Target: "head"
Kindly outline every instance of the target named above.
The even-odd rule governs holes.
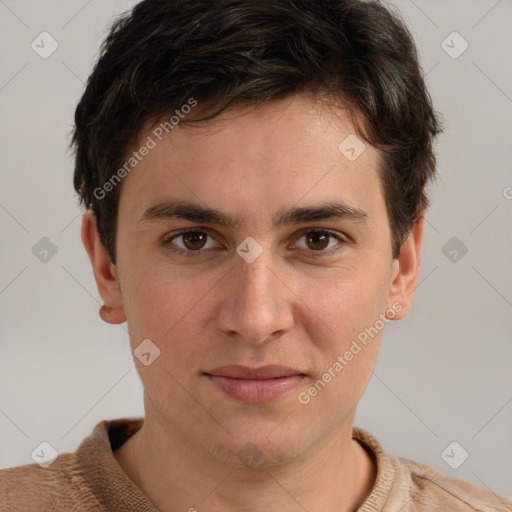
[[[440,128],[424,83],[412,37],[396,13],[374,1],[241,0],[145,0],[113,24],[76,112],[72,144],[76,153],[74,185],[85,208],[82,235],[106,309],[102,318],[111,323],[127,322],[133,351],[149,338],[150,365],[135,359],[145,390],[146,418],[165,426],[219,460],[237,463],[236,453],[249,442],[259,447],[269,464],[291,459],[328,437],[335,429],[350,425],[358,401],[370,377],[385,324],[408,314],[419,271],[424,210],[428,207],[427,184],[435,175],[434,139]],[[208,379],[208,370],[234,364],[257,367],[269,364],[286,365],[304,374],[299,386],[271,402],[247,404],[226,396]],[[290,418],[276,430],[276,425],[290,412]]]

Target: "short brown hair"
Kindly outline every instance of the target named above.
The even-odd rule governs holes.
[[[429,204],[425,186],[435,174],[434,138],[442,130],[425,85],[412,36],[398,14],[378,1],[350,0],[161,0],[144,0],[114,22],[101,48],[100,55],[76,110],[71,144],[75,151],[74,186],[83,205],[95,214],[101,240],[114,264],[116,259],[115,242],[120,186],[102,188],[122,165],[145,123],[172,114],[192,98],[215,107],[213,113],[192,122],[210,119],[231,106],[253,105],[299,93],[311,93],[317,97],[338,99],[363,118],[363,127],[354,122],[358,135],[383,152],[379,173],[384,192],[391,230],[393,257],[397,257],[408,232]],[[98,189],[104,190],[98,199]]]

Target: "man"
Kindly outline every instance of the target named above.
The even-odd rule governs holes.
[[[77,154],[74,184],[84,206],[82,237],[104,305],[99,314],[111,324],[127,322],[135,362],[144,387],[145,418],[102,421],[73,454],[62,454],[45,469],[34,464],[0,471],[2,510],[100,511],[365,511],[512,510],[512,501],[473,484],[442,474],[427,465],[387,454],[371,434],[353,424],[357,404],[371,376],[385,324],[408,315],[419,275],[427,183],[435,175],[434,138],[441,131],[421,74],[412,38],[398,17],[378,2],[287,0],[145,0],[114,24],[76,111],[73,144]]]

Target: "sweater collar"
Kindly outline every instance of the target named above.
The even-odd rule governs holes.
[[[105,509],[123,512],[131,512],[135,510],[142,512],[159,512],[156,508],[142,491],[129,477],[118,463],[112,452],[118,448],[130,437],[142,427],[144,418],[121,418],[112,420],[103,420],[95,426],[90,436],[83,440],[76,452],[77,462],[80,467],[81,471],[98,500]],[[404,477],[397,474],[398,465],[395,457],[385,452],[376,438],[364,429],[354,426],[352,432],[352,438],[359,442],[376,462],[377,466],[376,480],[370,494],[357,512],[374,512],[387,511],[391,512],[392,508],[385,507],[390,495],[397,484],[397,476]],[[408,494],[404,485],[400,492],[401,498],[399,503],[393,501],[395,505],[403,506],[407,501]]]

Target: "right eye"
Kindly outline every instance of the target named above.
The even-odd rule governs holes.
[[[162,242],[163,245],[173,251],[186,256],[198,256],[203,252],[207,252],[202,249],[209,249],[213,248],[212,243],[208,243],[208,238],[214,238],[206,231],[195,228],[188,228],[190,229],[181,230],[177,232],[173,232],[165,236]]]

